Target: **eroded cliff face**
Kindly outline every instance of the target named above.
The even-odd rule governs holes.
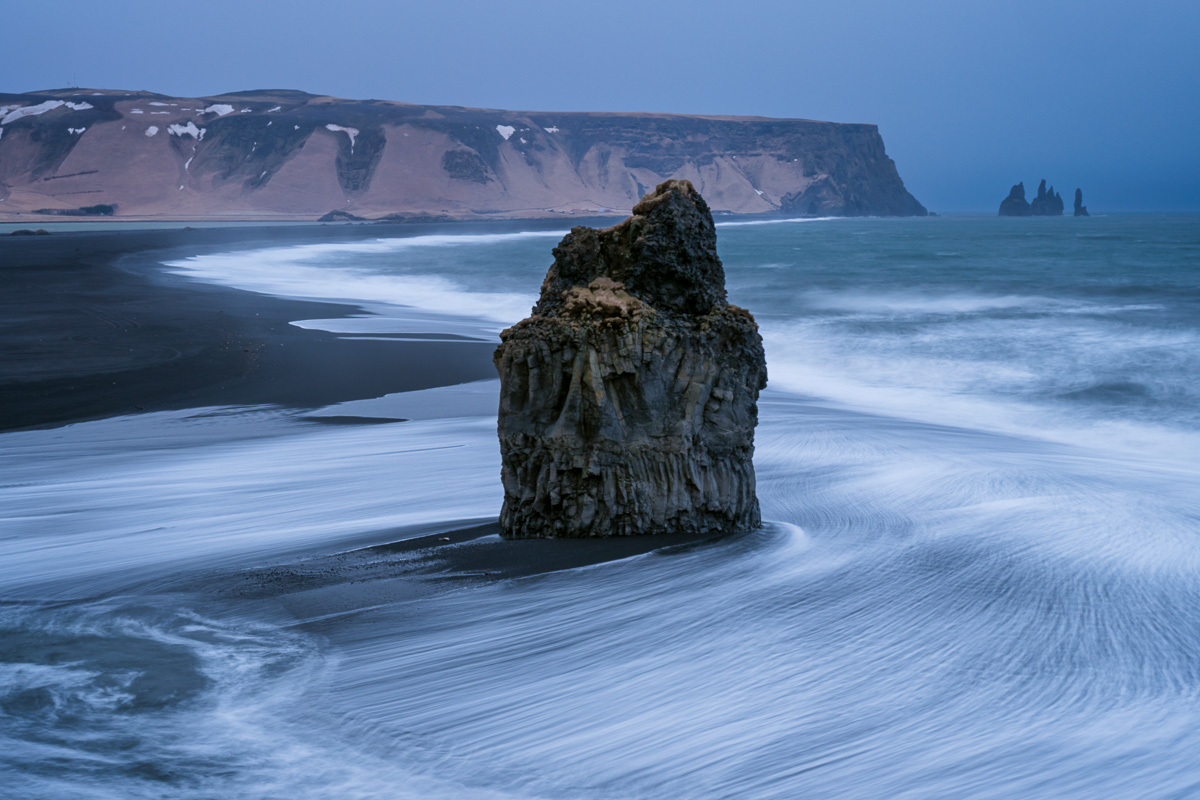
[[[765,357],[757,326],[749,312],[727,303],[712,217],[704,200],[688,181],[668,181],[635,205],[632,217],[607,230],[577,227],[560,242],[532,316],[503,332],[494,359],[502,382],[498,424],[505,498],[500,520],[503,535],[510,538],[611,536],[678,532],[719,534],[760,525],[752,458],[758,394],[766,385]]]
[[[283,90],[252,91],[204,98],[176,98],[145,92],[65,90],[34,95],[0,94],[0,216],[36,217],[39,210],[70,214],[94,205],[114,205],[116,217],[315,219],[332,212],[345,218],[422,217],[520,217],[610,213],[629,208],[650,188],[671,177],[690,180],[718,213],[781,213],[801,215],[925,215],[925,209],[907,192],[875,126],[796,120],[651,114],[522,112],[348,100]]]

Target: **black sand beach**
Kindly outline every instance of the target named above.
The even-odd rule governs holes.
[[[360,310],[352,306],[288,300],[190,281],[154,267],[166,259],[213,251],[388,235],[378,226],[291,226],[95,232],[0,237],[0,430],[41,427],[144,411],[205,406],[270,403],[302,408],[492,377],[491,344],[467,341],[425,342],[358,340],[289,325],[294,320],[348,316]]]
[[[0,431],[40,428],[143,412],[216,406],[271,404],[301,409],[495,377],[491,343],[449,340],[421,341],[359,339],[290,325],[293,320],[347,316],[361,311],[356,306],[289,300],[194,281],[159,268],[161,262],[207,252],[411,234],[411,227],[389,232],[384,227],[347,225],[84,232],[0,239]],[[703,541],[693,536],[518,542],[500,541],[494,523],[456,531],[438,525],[426,536],[413,531],[380,531],[378,540],[391,544],[267,566],[230,577],[207,576],[201,583],[219,596],[281,602],[302,619],[371,606],[392,597],[426,593],[443,580],[492,580],[552,572]],[[327,416],[313,419],[328,423],[362,423],[388,420]]]

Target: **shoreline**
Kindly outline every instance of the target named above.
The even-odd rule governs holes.
[[[140,412],[220,405],[273,404],[301,409],[494,377],[491,342],[463,341],[362,340],[291,325],[294,320],[354,316],[363,310],[354,304],[285,299],[201,282],[160,269],[161,261],[209,252],[224,252],[294,244],[416,234],[415,225],[391,226],[300,226],[69,232],[35,237],[5,237],[0,245],[0,278],[6,286],[0,307],[0,431],[47,427]]]

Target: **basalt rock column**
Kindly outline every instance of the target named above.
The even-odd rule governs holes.
[[[1080,188],[1075,189],[1074,208],[1073,215],[1077,217],[1080,216],[1090,216],[1086,206],[1082,203],[1082,192]]]
[[[747,311],[728,304],[712,218],[706,203],[688,180],[663,182],[634,207],[632,218],[605,230],[576,227],[560,242],[532,316],[503,332],[494,359],[501,378],[499,429],[505,498],[500,520],[503,535],[510,538],[590,537],[678,532],[717,534],[760,525],[752,457],[758,393],[766,384],[765,356],[756,323]]]

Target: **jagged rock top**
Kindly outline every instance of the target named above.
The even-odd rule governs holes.
[[[1012,187],[1009,194],[1002,202],[999,211],[1000,216],[1030,216],[1030,206],[1025,197],[1025,188],[1022,181]]]
[[[606,296],[614,292],[612,283],[620,285],[618,290],[658,312],[701,315],[726,305],[725,275],[717,253],[715,227],[708,205],[688,180],[667,180],[633,207],[633,216],[612,227],[600,230],[577,226],[553,250],[555,261],[545,278],[534,315],[551,316],[573,313],[586,298],[575,288],[589,287],[588,291]],[[611,282],[593,286],[601,278]]]

